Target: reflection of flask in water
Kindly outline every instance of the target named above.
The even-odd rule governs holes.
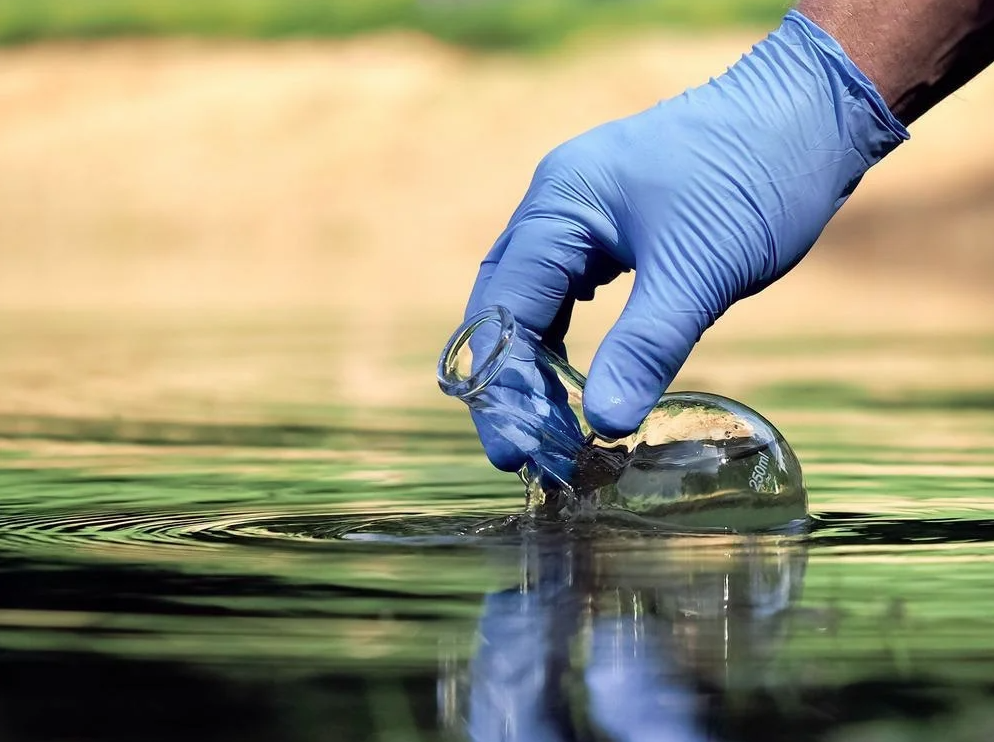
[[[483,435],[523,453],[528,461],[519,473],[528,488],[530,505],[536,512],[555,518],[595,512],[619,517],[648,519],[680,526],[742,530],[757,530],[788,526],[806,518],[806,496],[798,460],[784,438],[766,419],[744,405],[716,395],[696,393],[666,393],[636,432],[627,438],[610,441],[594,435],[582,412],[583,376],[546,348],[530,332],[517,326],[509,310],[494,306],[469,318],[451,337],[439,361],[438,380],[443,391],[468,403],[486,428]]]
[[[802,594],[808,557],[804,542],[780,535],[664,536],[625,539],[623,548],[614,535],[535,530],[522,540],[518,561],[505,564],[499,573],[516,573],[519,579],[487,595],[474,639],[451,637],[451,649],[443,653],[438,690],[440,720],[452,738],[481,741],[594,739],[714,741],[715,728],[744,728],[745,720],[755,721],[756,701],[769,702],[771,688],[782,688],[797,673],[795,664],[777,661],[788,638],[793,609]],[[494,552],[494,559],[507,559],[516,553],[504,547]],[[467,659],[467,643],[475,647]]]

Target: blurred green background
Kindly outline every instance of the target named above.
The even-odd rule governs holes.
[[[697,27],[739,23],[768,24],[775,21],[788,4],[780,0],[707,0],[700,2],[673,0],[216,0],[7,0],[0,8],[0,41],[12,43],[51,38],[181,34],[263,38],[340,36],[387,29],[415,29],[447,41],[485,48],[525,48],[549,46],[573,33],[586,30],[604,31],[647,24],[676,24]]]

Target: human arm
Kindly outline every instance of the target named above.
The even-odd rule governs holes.
[[[541,162],[521,204],[483,263],[469,303],[469,313],[489,304],[505,304],[523,326],[562,353],[572,307],[623,271],[636,270],[632,298],[595,355],[583,401],[588,420],[601,433],[616,437],[634,430],[671,381],[704,331],[732,304],[774,282],[801,260],[868,170],[908,136],[889,105],[911,117],[982,64],[987,2],[952,0],[957,19],[937,22],[924,10],[940,15],[939,0],[860,2],[806,1],[775,31],[720,77],[640,114],[601,126],[560,146]],[[524,461],[520,453],[476,419],[486,451],[497,467],[514,470]],[[809,13],[841,36],[843,46],[805,14]],[[880,80],[879,89],[857,64],[863,64]],[[910,64],[916,45],[925,63]],[[863,28],[883,17],[877,32]],[[903,45],[901,54],[889,49],[890,43]]]
[[[838,41],[856,65],[872,80],[895,115],[906,124],[911,123],[971,79],[994,61],[994,0],[891,0],[887,2],[871,2],[867,0],[801,0],[797,9],[820,26]]]

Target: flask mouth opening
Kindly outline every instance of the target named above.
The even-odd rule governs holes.
[[[438,364],[437,377],[440,388],[445,394],[463,399],[474,396],[488,386],[498,374],[511,351],[516,329],[516,323],[510,311],[503,307],[495,305],[482,310],[471,316],[455,331],[443,350]]]

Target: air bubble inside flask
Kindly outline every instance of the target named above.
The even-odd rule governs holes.
[[[802,525],[807,517],[807,496],[798,459],[785,439],[769,421],[744,404],[717,395],[697,392],[665,393],[633,435],[611,441],[598,436],[583,417],[582,400],[585,377],[540,343],[533,333],[517,325],[507,309],[494,306],[475,314],[456,330],[443,351],[437,371],[440,389],[469,405],[488,448],[500,460],[526,460],[518,473],[525,485],[529,509],[536,517],[559,520],[596,518],[677,528],[742,532],[788,529]]]

